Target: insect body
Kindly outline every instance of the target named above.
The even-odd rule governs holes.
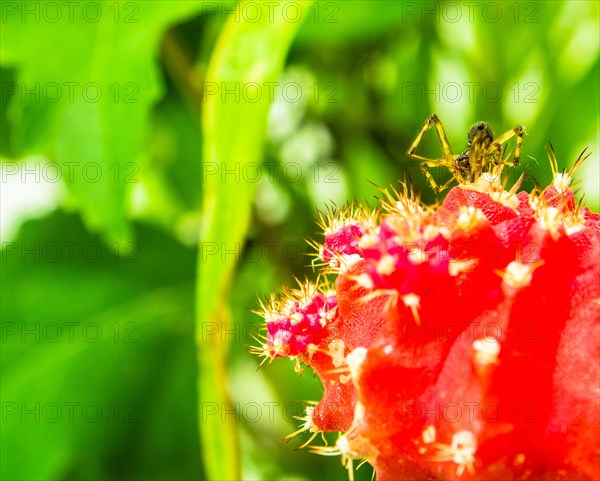
[[[524,128],[519,125],[495,138],[492,130],[486,122],[478,122],[472,125],[468,133],[467,149],[457,155],[453,154],[444,129],[436,115],[432,113],[408,150],[407,155],[415,159],[422,161],[421,168],[434,190],[438,193],[443,190],[455,179],[461,183],[472,182],[476,181],[486,170],[490,166],[506,165],[511,155],[513,155],[512,165],[518,166],[522,142],[524,134]],[[436,160],[427,158],[414,153],[425,133],[433,126],[435,127],[442,149],[442,159]],[[437,166],[443,166],[449,169],[454,176],[440,188],[427,168]],[[506,157],[502,158],[502,146],[516,135],[516,147]]]

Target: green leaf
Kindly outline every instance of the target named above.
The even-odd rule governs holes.
[[[15,242],[3,243],[0,324],[2,336],[1,365],[2,428],[0,432],[0,478],[13,480],[90,479],[199,479],[202,469],[196,429],[195,359],[193,337],[193,305],[194,251],[180,244],[156,229],[135,224],[136,243],[106,247],[99,237],[86,232],[78,216],[57,212],[44,219],[25,223]]]
[[[386,0],[371,0],[367,1],[347,0],[321,0],[313,3],[303,2],[299,3],[307,18],[298,34],[298,43],[302,45],[315,45],[321,50],[324,44],[333,45],[346,45],[352,42],[370,40],[391,30],[398,30],[398,26],[420,20],[420,13],[414,14],[417,7]]]
[[[223,334],[231,324],[227,307],[227,298],[232,275],[249,223],[255,184],[245,181],[243,175],[236,176],[235,172],[241,173],[247,164],[260,162],[270,98],[266,83],[277,81],[284,65],[284,59],[301,21],[286,21],[281,11],[288,3],[276,4],[274,15],[261,15],[257,22],[252,23],[247,15],[232,15],[228,20],[219,38],[210,63],[205,82],[205,93],[210,88],[219,90],[216,95],[206,95],[203,114],[203,129],[204,147],[203,166],[206,174],[218,170],[217,175],[206,175],[203,197],[203,220],[198,267],[196,342],[198,347],[200,410],[209,403],[224,406],[230,405],[226,384],[226,335],[202,336],[207,326],[217,326]],[[235,424],[229,419],[223,424],[220,416],[211,416],[200,427],[207,477],[211,479],[240,479],[239,450]],[[252,81],[262,87],[262,94],[258,97],[228,95],[222,98],[221,92],[241,90]],[[242,2],[237,9],[243,9],[249,2]]]
[[[88,227],[104,233],[109,239],[122,241],[128,237],[125,203],[128,190],[136,183],[147,133],[147,121],[150,108],[161,95],[162,85],[156,66],[156,56],[161,34],[167,26],[199,10],[202,5],[199,1],[105,2],[80,2],[69,6],[54,2],[14,2],[17,13],[8,15],[1,31],[1,62],[18,68],[16,82],[2,86],[3,92],[15,90],[7,116],[12,126],[12,148],[19,154],[42,153],[62,165],[62,176],[82,213]]]

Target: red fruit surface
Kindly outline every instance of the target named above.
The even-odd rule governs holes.
[[[479,181],[454,187],[436,209],[423,208],[410,194],[402,193],[397,200],[384,206],[385,214],[353,217],[343,212],[334,227],[327,229],[320,255],[326,274],[336,276],[334,293],[314,290],[297,306],[297,297],[271,307],[267,315],[267,340],[260,352],[269,357],[290,356],[313,368],[324,384],[324,398],[307,410],[305,429],[312,433],[338,431],[342,433],[334,447],[312,447],[321,454],[340,454],[348,468],[352,459],[365,459],[374,466],[378,480],[460,479],[465,480],[600,480],[600,216],[578,205],[565,174],[557,174],[552,185],[537,193],[505,191],[499,182]],[[325,305],[328,315],[318,315]]]

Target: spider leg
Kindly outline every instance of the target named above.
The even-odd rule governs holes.
[[[515,136],[517,137],[516,144],[513,155],[513,165],[518,166],[524,134],[525,130],[523,126],[518,125],[510,130],[502,134],[495,139],[490,145],[488,149],[487,154],[494,152],[496,160],[500,154],[500,147],[510,139]]]
[[[469,148],[469,160],[470,170],[468,178],[469,182],[473,182],[480,177],[483,171],[484,162],[486,161],[486,154],[487,150],[485,145],[478,141],[473,140]]]
[[[434,179],[432,174],[431,173],[427,168],[427,166],[433,165],[434,166],[438,166],[441,164],[435,163],[435,161],[425,161],[421,163],[420,168],[430,184],[431,188],[437,193],[441,192],[441,190]]]
[[[524,130],[522,126],[518,126],[518,131],[516,132],[517,138],[516,145],[514,151],[513,162],[514,166],[518,166],[519,162],[522,145],[524,133]]]
[[[407,155],[412,158],[421,161],[421,169],[432,187],[437,193],[441,192],[448,184],[440,188],[433,178],[427,167],[440,166],[447,167],[454,175],[456,170],[455,165],[455,160],[450,145],[443,127],[437,116],[433,113],[427,120],[425,124],[407,151]],[[441,146],[443,158],[442,160],[435,160],[427,158],[415,153],[416,149],[420,143],[424,135],[432,126],[435,126],[436,132]]]
[[[443,166],[448,167],[444,160],[434,160],[424,159],[420,166],[423,173],[429,182],[433,190],[438,194],[444,190],[456,179],[460,181],[462,177],[459,172],[452,169],[454,174],[443,186],[438,186],[431,173],[428,169],[428,167],[438,167]]]
[[[442,150],[444,164],[447,168],[453,166],[453,156],[451,148],[444,129],[436,114],[432,114],[427,120],[425,124],[411,145],[407,153],[408,156],[421,160],[427,160],[420,156],[414,154],[415,151],[422,139],[424,134],[433,126],[435,126]]]
[[[504,146],[498,145],[493,154],[493,164],[496,166],[506,164],[511,155],[513,151],[511,150],[507,156],[506,153],[508,145],[504,144]]]
[[[513,154],[514,150],[515,149],[511,149],[508,153],[507,155],[503,155],[506,153],[506,148],[505,148],[501,158],[502,158],[502,162],[501,160],[500,165],[510,165],[508,161]]]

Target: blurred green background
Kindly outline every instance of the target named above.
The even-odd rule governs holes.
[[[593,153],[576,175],[588,206],[599,211],[599,3],[595,1],[507,2],[404,2],[388,1],[209,2],[205,1],[3,2],[0,37],[2,197],[1,342],[1,478],[8,480],[45,480],[348,479],[339,461],[292,449],[302,442],[282,443],[281,438],[298,428],[303,401],[319,399],[322,387],[307,371],[300,379],[287,359],[257,369],[259,360],[247,353],[262,322],[252,311],[261,297],[312,273],[305,238],[321,239],[314,221],[318,209],[356,199],[375,206],[376,189],[406,177],[429,203],[436,198],[405,151],[432,111],[440,117],[456,153],[465,147],[467,129],[475,120],[488,120],[497,134],[522,123],[526,128],[521,167],[510,171],[512,181],[529,165],[525,189],[552,179],[543,145],[553,142],[561,168],[571,165],[586,145]],[[424,154],[439,157],[439,147],[433,133],[422,144]],[[357,479],[371,479],[369,466],[359,469]]]

